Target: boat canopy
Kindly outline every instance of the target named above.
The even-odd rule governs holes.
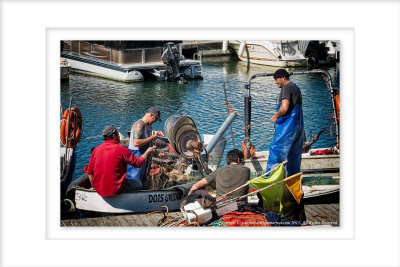
[[[172,42],[176,44],[182,43],[182,41],[168,41],[170,40],[162,41],[129,41],[125,40],[111,41],[102,41],[90,40],[88,41],[82,41],[88,43],[100,45],[110,48],[115,49],[131,49],[144,48],[163,47],[164,43]]]

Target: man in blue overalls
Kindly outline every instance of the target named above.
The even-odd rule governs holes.
[[[132,125],[129,143],[128,147],[135,157],[139,157],[151,146],[155,146],[155,141],[158,137],[162,137],[165,135],[160,131],[152,131],[152,125],[157,121],[162,122],[161,117],[161,113],[156,107],[152,107],[147,110],[143,118],[137,121]],[[140,168],[136,168],[128,165],[127,174],[127,179],[136,179],[142,183],[142,189],[147,189],[147,174],[150,168],[151,161],[151,157],[148,157],[144,165]],[[163,157],[165,153],[155,153],[159,155],[157,156]]]
[[[275,125],[274,139],[270,145],[268,162],[266,171],[269,171],[273,165],[287,160],[287,175],[290,176],[300,172],[300,168],[304,141],[304,126],[302,106],[302,96],[299,87],[290,80],[290,74],[284,69],[278,69],[274,74],[275,83],[281,89],[277,111],[271,118]],[[283,213],[288,219],[305,221],[304,205],[301,202],[299,206],[292,196],[286,186],[282,199]]]

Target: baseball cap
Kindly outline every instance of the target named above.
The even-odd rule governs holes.
[[[146,111],[149,112],[156,116],[157,120],[161,122],[162,122],[161,118],[161,114],[158,108],[155,107],[151,107]]]
[[[104,136],[109,136],[116,132],[118,132],[118,130],[119,128],[109,125],[105,127],[102,134]]]
[[[284,69],[277,69],[279,70],[275,71],[274,75],[274,79],[285,77],[289,77],[291,75]]]

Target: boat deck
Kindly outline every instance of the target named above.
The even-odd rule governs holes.
[[[145,214],[129,214],[113,216],[93,217],[87,218],[71,219],[61,220],[61,227],[134,227],[157,227],[159,222],[164,216],[160,213],[154,213],[149,216]],[[340,203],[335,203],[333,204],[321,204],[305,205],[306,218],[309,225],[321,225],[340,226]],[[175,218],[181,216],[181,212],[171,212],[167,215]]]

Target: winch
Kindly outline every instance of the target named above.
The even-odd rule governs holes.
[[[176,153],[180,155],[189,160],[194,160],[199,164],[201,168],[206,174],[210,173],[209,169],[202,159],[201,154],[203,150],[203,144],[199,133],[193,119],[188,116],[172,115],[166,120],[165,125],[165,132],[169,141]]]

